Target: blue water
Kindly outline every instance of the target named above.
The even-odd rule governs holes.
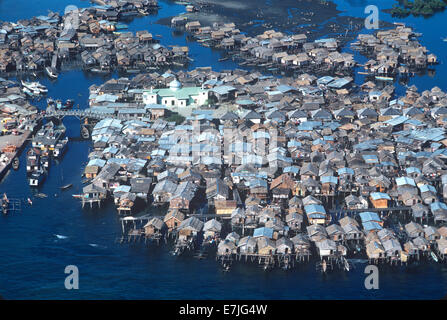
[[[352,16],[362,18],[368,17],[364,12],[366,6],[371,5],[376,5],[379,10],[379,20],[390,22],[402,22],[415,29],[415,31],[424,34],[419,40],[421,44],[427,47],[429,53],[434,53],[440,59],[441,63],[435,68],[436,72],[434,77],[427,75],[419,76],[410,78],[408,86],[415,85],[420,91],[429,90],[435,86],[439,86],[444,92],[447,88],[447,56],[446,51],[447,47],[447,43],[441,40],[447,36],[447,32],[445,28],[447,16],[447,11],[440,12],[428,18],[410,16],[406,18],[396,18],[387,13],[382,11],[383,10],[391,8],[395,1],[385,0],[373,0],[369,1],[361,0],[333,0],[337,5],[337,9],[342,11],[342,15]],[[399,94],[404,94],[405,87],[397,86],[396,91]],[[363,32],[370,32],[372,31],[364,29]],[[358,78],[363,80],[363,77]]]
[[[192,258],[171,256],[167,247],[149,247],[115,244],[115,240],[120,234],[120,225],[116,211],[112,204],[95,211],[82,211],[79,203],[70,195],[81,190],[80,176],[87,159],[90,142],[71,142],[65,156],[60,163],[53,163],[47,180],[40,191],[49,195],[44,199],[35,198],[32,208],[24,205],[22,211],[0,218],[0,295],[9,299],[249,299],[342,299],[441,298],[447,293],[447,268],[433,264],[411,267],[405,270],[387,268],[380,273],[380,289],[369,291],[364,288],[364,264],[357,263],[351,273],[336,272],[323,276],[315,271],[314,263],[302,265],[291,271],[277,270],[267,273],[254,266],[239,265],[227,273],[222,272],[214,260],[197,260]],[[187,43],[184,36],[174,37],[169,28],[155,23],[158,19],[175,15],[184,11],[184,7],[161,1],[162,8],[158,15],[137,19],[129,25],[131,30],[147,29],[154,34],[160,34],[162,44],[187,44],[195,61],[188,68],[210,65],[217,70],[237,67],[232,61],[218,63],[219,53],[193,43]],[[58,81],[41,80],[49,89],[49,96],[64,99],[71,98],[85,108],[89,85],[103,83],[104,77],[88,76],[79,70],[60,74]],[[0,0],[0,20],[14,20],[47,13],[47,8],[62,11],[67,3],[82,7],[89,6],[85,1],[58,1]],[[444,60],[443,54],[442,30],[435,25],[447,17],[445,12],[428,20],[408,19],[419,31],[424,33],[423,43]],[[12,170],[0,185],[0,194],[6,192],[10,198],[23,198],[32,197],[32,192],[26,182],[24,165],[17,172]],[[64,270],[67,265],[77,265],[80,273],[80,290],[65,290],[64,285]],[[436,84],[445,90],[445,64],[438,66],[436,79],[416,78],[411,80],[424,90]],[[344,1],[336,1],[344,14],[361,16],[365,1],[350,1],[349,5]],[[73,119],[65,119],[69,136],[79,136],[79,122]],[[60,192],[59,187],[72,182],[73,188],[65,192]],[[25,152],[20,159],[25,164]]]

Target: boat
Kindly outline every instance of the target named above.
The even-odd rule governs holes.
[[[27,173],[30,173],[40,168],[40,155],[41,151],[39,149],[35,148],[30,148],[27,153],[27,160],[26,169]]]
[[[21,82],[23,87],[27,89],[35,95],[39,95],[48,93],[48,89],[43,85],[38,82],[27,82],[22,80]]]
[[[55,101],[55,108],[59,110],[63,109],[62,101],[59,99]]]
[[[344,268],[346,271],[350,271],[350,268],[349,263],[346,258],[343,258],[344,262]]]
[[[44,168],[48,169],[50,164],[50,160],[48,155],[43,155],[40,159],[41,163]]]
[[[90,69],[91,72],[99,74],[109,74],[110,72],[110,70],[97,68],[94,68]]]
[[[66,127],[61,123],[57,125],[51,121],[38,131],[32,141],[32,147],[36,149],[36,152],[44,154],[45,153],[49,154],[49,155],[53,152],[56,145],[61,139],[65,137]]]
[[[140,73],[142,71],[139,69],[126,69],[126,72],[132,74]]]
[[[58,78],[58,74],[56,70],[53,68],[49,66],[48,65],[45,69],[46,72],[49,77],[53,79],[57,79]]]
[[[322,271],[325,273],[327,269],[327,265],[326,260],[323,260],[322,263]]]
[[[29,89],[25,87],[22,88],[22,89],[25,94],[31,97],[34,97],[35,96],[34,92]]]
[[[229,59],[228,57],[226,57],[218,59],[219,62],[221,62],[225,61]]]
[[[41,185],[45,179],[45,177],[46,173],[44,169],[38,169],[40,170],[33,171],[29,179],[29,185],[32,187],[37,187]]]
[[[64,105],[65,110],[66,109],[70,109],[72,108],[74,104],[74,100],[70,99],[67,99]]]
[[[138,11],[135,9],[129,9],[131,10],[126,10],[120,11],[120,15],[123,19],[127,19],[138,15]]]
[[[38,90],[33,89],[28,87],[23,87],[23,91],[27,94],[32,97],[40,95],[40,91]]]
[[[142,9],[138,9],[138,11],[141,15],[145,16],[149,14],[144,10]]]
[[[394,78],[390,77],[380,76],[375,76],[376,81],[377,80],[386,81],[394,81]]]
[[[12,167],[14,170],[18,170],[19,168],[19,159],[16,157],[15,157],[12,162]]]
[[[90,137],[90,133],[87,127],[83,126],[81,130],[81,135],[83,139],[89,139]]]
[[[32,205],[33,204],[31,199],[29,198],[27,198],[27,201],[29,205]]]
[[[44,193],[39,193],[35,195],[37,196],[35,197],[42,198],[47,198],[48,196]]]
[[[66,152],[68,145],[68,137],[63,138],[65,139],[59,141],[56,145],[53,151],[53,156],[56,158],[60,158]]]
[[[9,203],[2,199],[0,199],[0,202],[3,214],[6,215],[8,214]]]
[[[440,261],[439,260],[435,253],[432,251],[430,252],[432,259],[436,262]]]
[[[117,23],[115,26],[116,30],[118,30],[127,29],[128,27],[128,25],[121,23]]]
[[[62,190],[66,190],[72,187],[72,184],[69,184],[65,185],[59,188]]]

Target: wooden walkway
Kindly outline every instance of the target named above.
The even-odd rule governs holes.
[[[374,212],[390,212],[399,211],[397,212],[406,211],[410,211],[412,207],[406,206],[397,206],[399,207],[380,208],[376,208],[356,209],[349,209],[345,208],[341,209],[334,209],[328,210],[329,215],[330,214],[349,213]]]
[[[99,112],[91,109],[85,109],[83,110],[64,110],[48,111],[45,113],[41,113],[39,116],[40,120],[42,118],[55,117],[61,119],[68,116],[75,117],[79,119],[83,119],[86,118],[100,120],[108,118],[116,119],[121,120],[126,120],[131,119],[131,117],[122,115],[118,115],[114,113]]]

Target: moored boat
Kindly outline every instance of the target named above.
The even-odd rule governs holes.
[[[40,160],[41,160],[41,163],[44,168],[48,169],[50,165],[50,160],[48,155],[43,155]]]
[[[376,80],[387,81],[394,81],[394,78],[390,77],[380,76],[376,76],[375,78]]]
[[[430,252],[432,259],[436,262],[438,262],[439,261],[437,256],[436,255],[433,251]]]
[[[64,105],[65,109],[70,109],[72,108],[74,104],[74,100],[70,99],[66,100],[66,101]]]
[[[14,170],[18,170],[19,168],[19,159],[16,157],[15,157],[12,162],[12,167]]]
[[[111,71],[107,69],[93,68],[89,70],[91,71],[91,72],[99,74],[109,74],[110,72]]]
[[[323,260],[322,263],[322,271],[325,273],[327,270],[327,265],[326,260]]]
[[[22,80],[21,82],[24,89],[23,89],[25,93],[31,92],[32,94],[36,95],[40,95],[48,93],[48,89],[43,85],[38,82],[27,82]]]
[[[40,158],[41,150],[37,148],[30,148],[27,153],[27,160],[26,169],[27,173],[30,173],[40,168]]]
[[[56,145],[53,152],[53,156],[56,158],[60,158],[66,151],[68,146],[68,137],[65,137],[65,138],[59,141]]]
[[[9,203],[2,199],[0,199],[0,202],[3,214],[6,215],[8,214]]]
[[[57,79],[58,78],[58,74],[56,70],[53,68],[49,66],[48,65],[45,69],[46,72],[49,77],[53,79]]]
[[[62,190],[63,190],[63,191],[68,189],[72,187],[72,184],[69,184],[65,185],[59,188]]]
[[[48,196],[44,193],[39,193],[35,195],[37,196],[35,197],[42,198],[47,198]]]
[[[90,133],[87,127],[83,126],[81,129],[81,135],[83,139],[89,139],[90,137]]]
[[[32,187],[37,187],[41,185],[45,179],[46,173],[44,169],[38,169],[40,170],[33,171],[30,177],[29,178],[29,185]]]

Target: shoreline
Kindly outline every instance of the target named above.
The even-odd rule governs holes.
[[[12,134],[5,136],[0,137],[0,150],[7,146],[12,146],[16,147],[16,152],[10,152],[4,153],[8,158],[8,163],[0,163],[0,183],[2,183],[5,176],[9,171],[11,169],[12,161],[15,157],[20,157],[21,153],[25,148],[27,144],[28,140],[32,134],[32,131],[26,130],[21,135],[17,136],[13,136]],[[19,137],[16,139],[10,139],[15,137]]]

